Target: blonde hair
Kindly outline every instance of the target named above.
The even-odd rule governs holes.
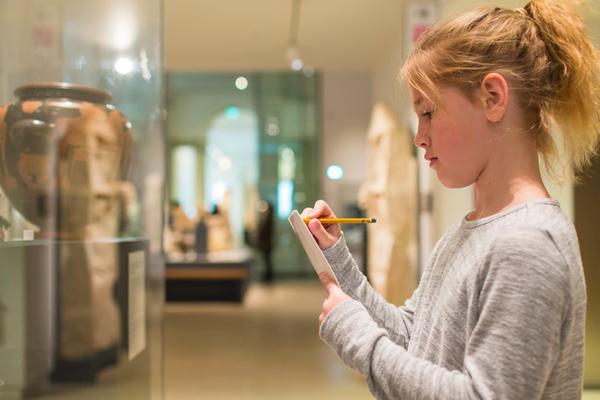
[[[557,180],[575,180],[575,174],[589,165],[598,145],[600,126],[600,85],[598,77],[598,53],[586,35],[583,20],[560,0],[532,0],[525,7],[515,10],[499,8],[480,8],[438,25],[423,34],[402,69],[401,74],[415,90],[435,104],[439,101],[439,86],[457,87],[472,99],[485,76],[491,72],[501,73],[507,80],[511,89],[516,92],[530,130],[536,137],[537,149],[550,176]],[[559,134],[564,150],[566,172],[557,171],[560,164],[552,127],[555,123],[560,129]]]

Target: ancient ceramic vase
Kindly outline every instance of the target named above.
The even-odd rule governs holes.
[[[106,212],[102,199],[114,199],[115,185],[122,181],[127,171],[131,153],[132,138],[130,124],[122,114],[110,104],[111,94],[91,87],[62,83],[42,83],[20,86],[14,92],[16,99],[13,103],[0,108],[0,185],[15,208],[28,220],[39,227],[43,236],[62,238],[83,238],[86,224]]]

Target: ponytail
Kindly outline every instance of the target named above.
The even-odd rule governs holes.
[[[583,21],[564,1],[548,0],[532,0],[523,8],[534,23],[549,55],[547,68],[548,72],[546,84],[554,89],[554,96],[547,98],[540,110],[545,132],[550,132],[549,122],[553,119],[562,131],[562,143],[567,161],[571,163],[573,170],[578,171],[588,166],[597,149],[600,129],[600,83],[598,77],[599,60],[598,53],[586,35]],[[547,135],[539,138],[538,147],[544,155],[552,157],[557,154],[547,154],[550,144]],[[546,165],[552,171],[552,165]]]

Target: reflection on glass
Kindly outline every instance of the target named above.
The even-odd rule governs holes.
[[[133,68],[133,64],[131,60],[129,58],[125,57],[120,57],[115,61],[114,68],[118,73],[122,75],[126,75],[130,73],[131,72]]]

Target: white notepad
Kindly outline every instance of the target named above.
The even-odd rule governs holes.
[[[311,263],[317,274],[324,272],[328,273],[332,277],[339,283],[331,267],[317,243],[298,211],[294,210],[289,216],[288,219],[295,233],[303,247]]]

